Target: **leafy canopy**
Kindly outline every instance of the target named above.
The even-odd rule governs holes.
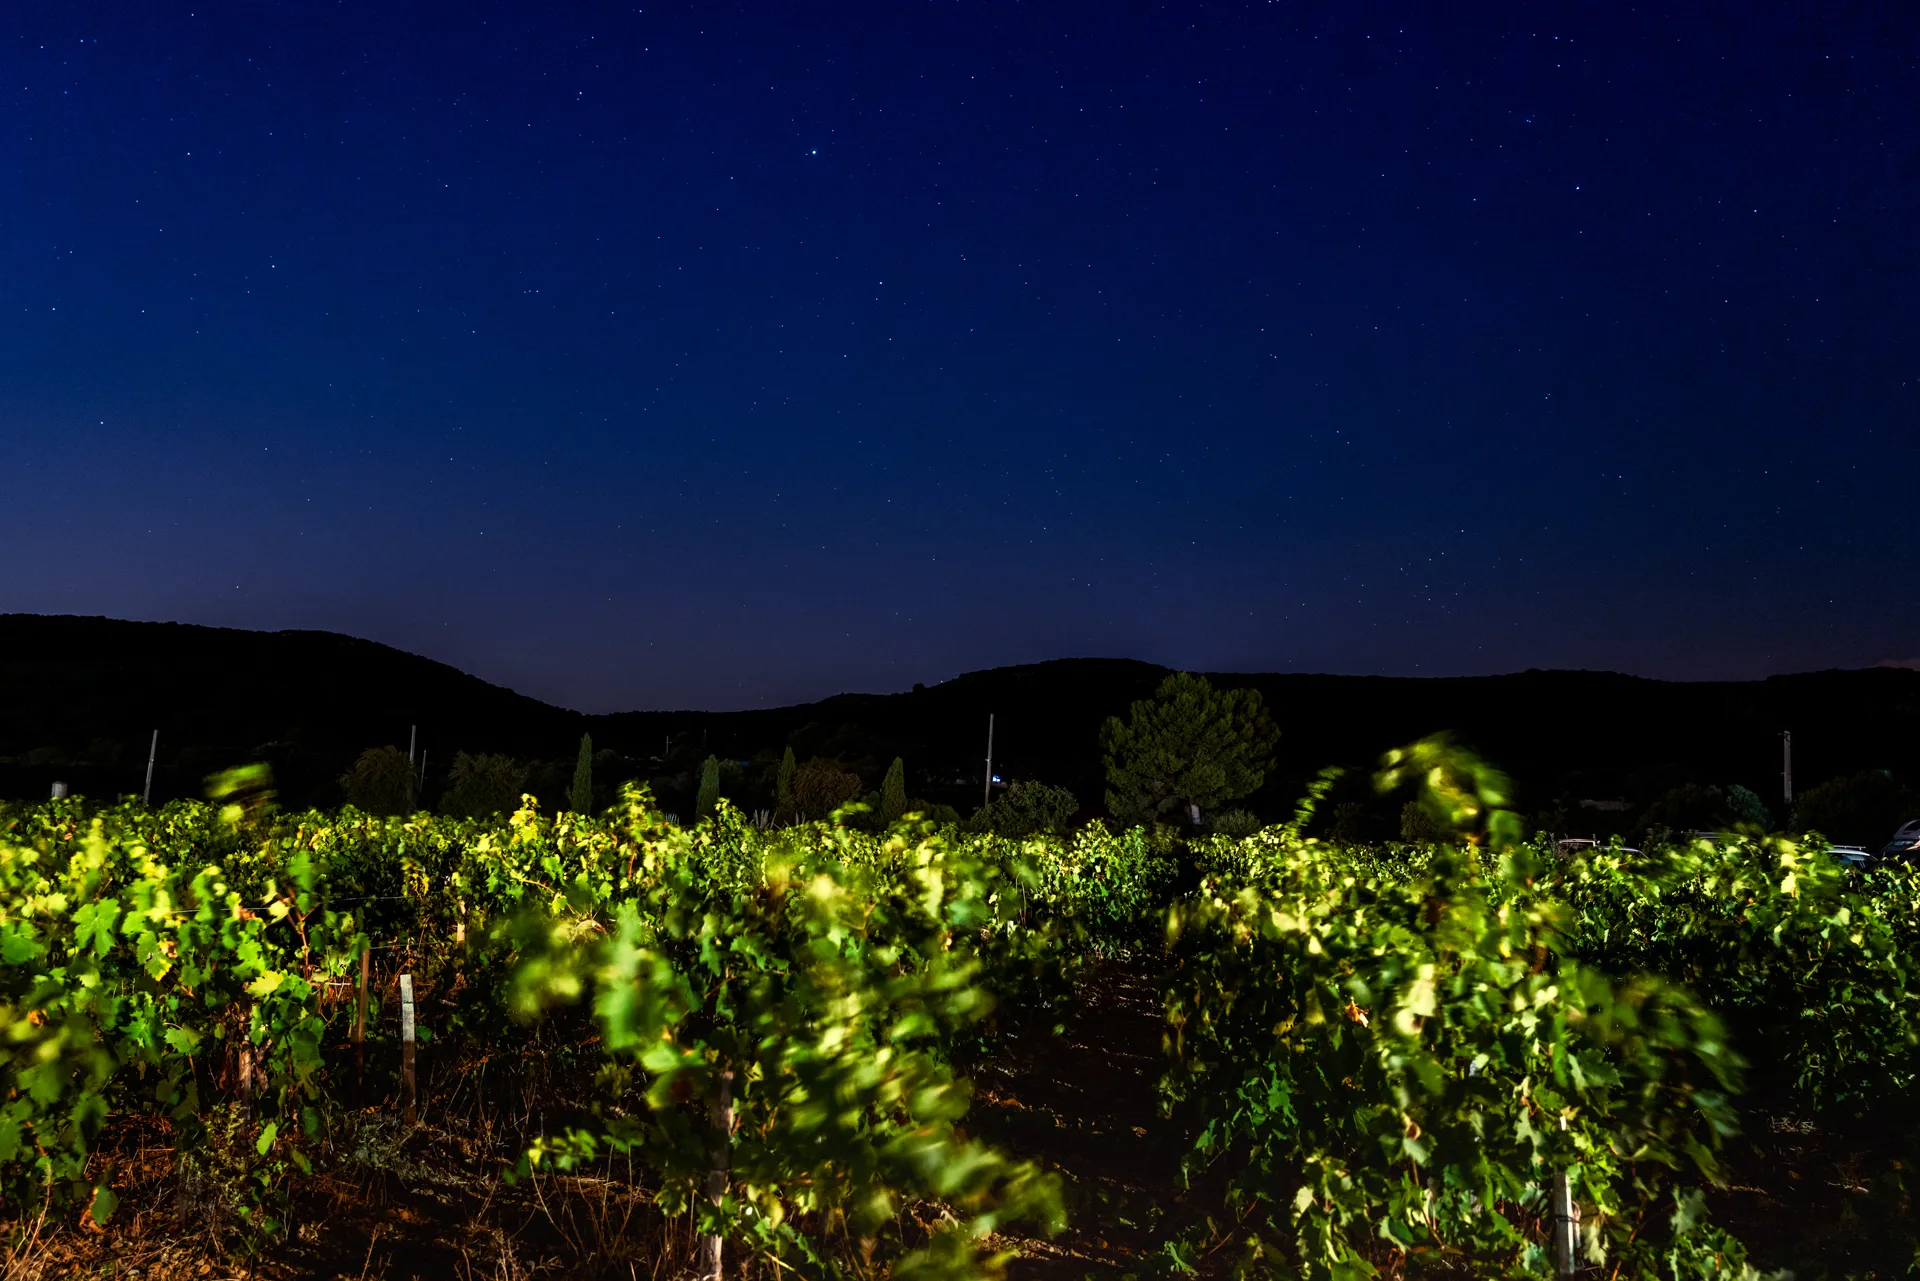
[[[439,805],[444,813],[461,817],[484,818],[498,814],[510,814],[516,810],[527,781],[528,769],[522,762],[501,754],[458,752],[450,770],[451,785]]]
[[[1153,699],[1134,702],[1127,722],[1110,717],[1100,732],[1108,785],[1105,799],[1114,817],[1124,823],[1159,821],[1179,804],[1206,809],[1254,793],[1263,782],[1278,733],[1267,716],[1259,692],[1248,689],[1217,692],[1203,676],[1176,672],[1163,681]]]
[[[1041,834],[1065,834],[1074,815],[1080,808],[1078,799],[1067,789],[1031,780],[1014,782],[1006,793],[993,799],[968,821],[967,830],[1014,838],[1021,838]]]
[[[1818,832],[1834,840],[1868,845],[1876,848],[1889,839],[1903,823],[1920,817],[1920,797],[1884,771],[1873,770],[1827,781],[1805,792],[1796,802],[1794,817],[1798,830]]]
[[[864,790],[859,774],[844,769],[836,762],[817,757],[810,760],[796,771],[789,803],[795,816],[808,821],[825,819],[841,806],[859,797]]]
[[[412,764],[404,753],[392,745],[364,750],[339,781],[350,805],[366,813],[380,815],[399,815],[412,811],[416,801],[415,777]]]

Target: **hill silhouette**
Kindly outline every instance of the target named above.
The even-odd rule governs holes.
[[[897,694],[841,694],[803,705],[742,711],[636,711],[595,716],[552,706],[419,656],[348,636],[312,631],[263,632],[98,618],[0,614],[0,795],[41,798],[56,777],[92,796],[139,792],[151,730],[162,731],[156,797],[198,794],[207,772],[250,759],[272,762],[288,803],[338,803],[337,776],[364,747],[405,743],[416,724],[431,767],[463,749],[569,763],[581,732],[591,732],[611,771],[658,780],[669,805],[675,772],[710,752],[730,760],[769,759],[790,743],[798,756],[831,755],[875,776],[895,754],[906,758],[915,793],[968,808],[980,798],[988,713],[995,715],[995,773],[1061,783],[1095,804],[1102,792],[1096,735],[1101,721],[1151,693],[1168,669],[1128,659],[1070,659],[985,670]],[[1920,782],[1920,671],[1885,667],[1724,682],[1666,682],[1605,672],[1537,671],[1463,679],[1212,672],[1216,685],[1258,688],[1282,732],[1274,777],[1252,805],[1270,816],[1284,813],[1306,779],[1327,763],[1359,767],[1353,788],[1384,749],[1440,729],[1451,730],[1514,775],[1526,806],[1543,807],[1555,798],[1650,797],[1680,782],[1744,783],[1779,808],[1780,730],[1792,730],[1798,787],[1864,769],[1889,769],[1910,785]]]
[[[318,631],[266,632],[85,617],[0,614],[0,756],[13,759],[0,773],[0,788],[13,795],[45,795],[45,784],[57,776],[91,795],[140,791],[151,730],[161,730],[157,794],[197,795],[205,773],[250,759],[271,759],[287,792],[321,794],[357,752],[375,744],[406,744],[410,724],[430,725],[450,757],[452,743],[518,751],[578,736],[581,716],[487,683],[444,664],[361,639]]]

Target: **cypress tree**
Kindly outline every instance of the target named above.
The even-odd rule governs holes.
[[[895,757],[884,778],[881,791],[880,818],[885,824],[892,824],[906,812],[907,802],[904,773],[904,763],[901,757]]]
[[[580,744],[571,787],[569,791],[569,806],[573,813],[588,814],[592,808],[592,742],[590,734],[583,734]]]
[[[710,818],[714,814],[720,795],[720,767],[716,757],[709,756],[703,765],[695,806],[695,822]]]
[[[792,813],[793,787],[797,768],[793,748],[789,744],[785,749],[778,769],[776,783],[776,812],[785,814]]]

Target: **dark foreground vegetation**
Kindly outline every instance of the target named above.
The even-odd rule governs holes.
[[[142,793],[152,732],[160,730],[152,799],[200,798],[205,776],[242,760],[269,763],[287,806],[336,807],[350,798],[341,781],[366,749],[390,745],[404,759],[417,725],[416,786],[400,809],[472,814],[478,789],[490,813],[530,791],[552,806],[570,804],[581,736],[594,741],[590,809],[611,807],[626,781],[645,782],[664,811],[692,820],[709,757],[716,763],[718,793],[746,815],[779,810],[782,758],[818,764],[808,817],[824,817],[844,795],[876,799],[896,758],[903,762],[907,798],[970,817],[983,799],[987,716],[995,716],[995,774],[1063,789],[1077,799],[1073,820],[1107,816],[1101,726],[1158,688],[1168,671],[1130,660],[1069,660],[971,673],[897,694],[836,696],[813,704],[738,712],[656,711],[590,716],[551,706],[437,663],[366,641],[320,632],[265,633],[88,618],[0,615],[0,797],[41,799],[55,780],[96,798]],[[1746,682],[1669,683],[1598,672],[1529,672],[1485,678],[1411,679],[1294,674],[1215,675],[1214,686],[1257,691],[1280,730],[1259,788],[1232,803],[1263,823],[1282,821],[1322,766],[1349,767],[1322,810],[1320,834],[1361,841],[1403,840],[1402,799],[1378,797],[1367,780],[1381,744],[1407,742],[1442,726],[1508,770],[1530,829],[1643,843],[1655,828],[1681,831],[1754,820],[1731,790],[1750,792],[1777,828],[1802,822],[1783,801],[1781,731],[1792,731],[1797,803],[1816,785],[1886,771],[1908,788],[1920,783],[1920,670],[1821,672]],[[1842,842],[1884,842],[1887,801],[1861,797],[1871,780],[1816,803],[1803,822]]]
[[[1376,784],[1430,827],[1427,841],[1352,844],[1308,835],[1338,780],[1322,778],[1290,820],[1235,837],[1165,823],[1008,837],[904,815],[884,827],[858,806],[829,821],[757,825],[720,797],[697,823],[671,824],[643,785],[603,809],[467,818],[279,810],[262,769],[223,775],[209,803],[43,803],[0,812],[0,1177],[8,1200],[6,1275],[775,1276],[1545,1276],[1572,1267],[1603,1277],[1901,1276],[1920,1245],[1913,1200],[1920,879],[1899,862],[1851,872],[1814,837],[1736,835],[1571,853],[1523,836],[1504,778],[1442,739],[1391,754]],[[1236,741],[1260,751],[1259,709],[1242,706]],[[401,990],[412,991],[415,1043],[402,1044]]]

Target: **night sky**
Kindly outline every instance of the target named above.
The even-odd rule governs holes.
[[[574,708],[741,707],[908,686],[995,664],[1106,654],[1201,669],[1453,674],[1580,666],[1679,678],[1734,678],[1920,656],[1920,12],[1911,3],[1669,6],[921,3],[781,5],[6,2],[0,27],[0,609],[344,631],[410,649]]]

